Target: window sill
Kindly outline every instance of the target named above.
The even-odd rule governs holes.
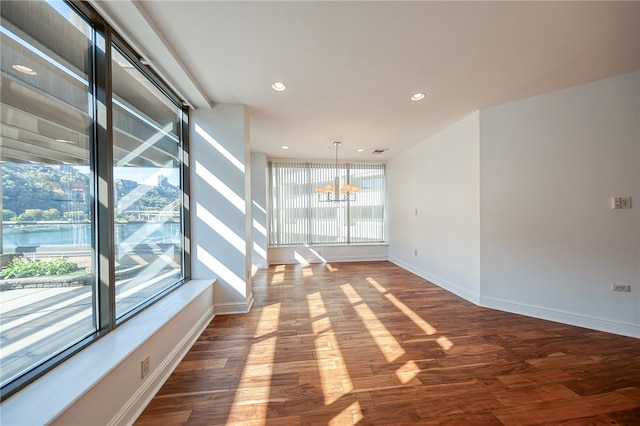
[[[163,349],[154,337],[162,334],[164,328],[176,328],[175,322],[186,323],[190,328],[193,324],[176,318],[191,310],[193,303],[198,303],[199,328],[206,326],[213,317],[213,280],[193,280],[184,284],[116,329],[78,353],[0,404],[0,423],[14,426],[21,425],[48,424],[57,420],[68,411],[82,411],[86,423],[86,413],[92,413],[92,422],[106,423],[123,413],[118,413],[135,397],[140,398],[141,391],[153,385],[152,381],[162,383],[163,379],[159,371],[163,366],[171,370],[169,356],[178,357],[176,364],[183,355],[174,353],[181,340],[189,330],[171,330],[177,338],[168,344],[170,349],[167,355],[162,355]],[[139,350],[151,353],[151,372],[144,380],[140,378]],[[117,394],[99,390],[101,382],[113,382],[119,374],[127,378],[116,380]],[[193,330],[191,334],[199,335],[201,331]],[[96,397],[86,395],[97,392]],[[107,422],[103,422],[100,413]]]

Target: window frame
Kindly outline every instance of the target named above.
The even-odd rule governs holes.
[[[92,306],[96,331],[79,341],[49,357],[2,386],[0,390],[0,401],[5,400],[52,369],[110,332],[191,279],[190,215],[189,120],[189,106],[162,79],[151,67],[143,65],[138,54],[86,1],[62,0],[73,10],[93,26],[94,39],[88,49],[89,91],[93,99],[92,111],[94,115],[89,140],[89,152],[91,181],[91,219],[93,226],[91,241],[95,270],[93,289]],[[181,253],[182,278],[116,320],[115,293],[115,271],[114,256],[115,248],[114,225],[115,219],[113,173],[113,127],[111,53],[112,44],[127,57],[135,67],[169,99],[173,102],[182,113],[178,131],[181,140],[180,149],[181,228],[182,246]]]
[[[109,265],[109,270],[112,274],[109,278],[109,282],[113,284],[109,286],[109,311],[111,315],[108,331],[123,323],[177,287],[190,279],[190,262],[185,259],[186,253],[190,252],[186,245],[190,238],[186,238],[185,228],[190,228],[188,208],[185,208],[185,201],[190,199],[189,192],[185,190],[184,183],[188,178],[185,174],[185,166],[188,162],[188,115],[189,109],[150,67],[143,64],[138,54],[120,37],[112,31],[111,36],[111,44],[106,44],[105,48],[109,51],[108,61],[111,65],[111,47],[115,47],[123,55],[159,90],[180,109],[182,114],[181,125],[178,131],[181,138],[180,153],[181,168],[180,181],[182,192],[182,198],[181,202],[182,208],[181,216],[182,246],[181,260],[182,278],[138,306],[116,318],[116,287],[115,268],[113,264]],[[107,106],[108,116],[108,128],[110,133],[108,146],[109,158],[104,156],[100,159],[108,162],[102,166],[109,168],[110,178],[107,182],[109,187],[109,207],[110,219],[109,225],[110,253],[109,259],[112,264],[115,257],[114,215],[115,209],[114,201],[115,197],[113,189],[113,156],[114,140],[113,135],[114,127],[112,123],[113,113],[113,91],[109,90],[109,102]]]

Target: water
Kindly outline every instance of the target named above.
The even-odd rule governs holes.
[[[3,252],[7,253],[14,252],[16,248],[53,246],[58,247],[72,246],[77,247],[91,247],[91,237],[92,231],[90,223],[74,223],[58,222],[36,223],[31,224],[8,222],[2,222],[2,242]],[[116,245],[123,243],[135,245],[144,243],[171,244],[180,244],[181,224],[176,222],[128,222],[126,223],[116,223],[114,231],[116,241]]]

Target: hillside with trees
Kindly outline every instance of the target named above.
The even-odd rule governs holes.
[[[2,205],[3,221],[26,221],[87,220],[91,218],[90,205],[90,176],[69,165],[54,166],[39,164],[16,164],[2,163]],[[180,198],[180,190],[163,179],[158,186],[141,185],[134,181],[121,179],[115,181],[116,200],[120,200],[133,191],[136,197],[124,212],[119,212],[119,219],[125,219],[128,211],[159,211]]]

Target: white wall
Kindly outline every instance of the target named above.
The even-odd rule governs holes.
[[[640,195],[640,73],[634,73],[507,104],[480,111],[482,304],[573,324],[640,337],[640,299],[639,295]],[[633,197],[634,208],[627,210],[611,210],[610,198],[621,195]],[[611,290],[612,282],[632,285],[632,293],[618,293]]]
[[[387,165],[389,204],[389,257],[391,261],[475,303],[503,310],[640,338],[640,73],[636,72],[483,110],[464,119],[433,137],[391,159]],[[610,209],[613,196],[632,196],[634,208],[625,210]],[[631,293],[612,292],[612,283],[631,284]]]
[[[477,304],[480,296],[479,213],[479,152],[478,113],[474,113],[418,145],[392,158],[387,164],[387,185],[389,220],[389,260]]]
[[[252,216],[252,264],[253,268],[264,268],[268,267],[268,263],[267,259],[268,255],[267,194],[268,172],[266,154],[251,152],[251,190],[252,204],[251,208]]]
[[[253,300],[251,285],[251,187],[248,113],[244,105],[219,104],[210,109],[199,109],[191,113],[190,122],[192,238],[192,279],[216,278],[215,298],[216,314],[247,312]]]

